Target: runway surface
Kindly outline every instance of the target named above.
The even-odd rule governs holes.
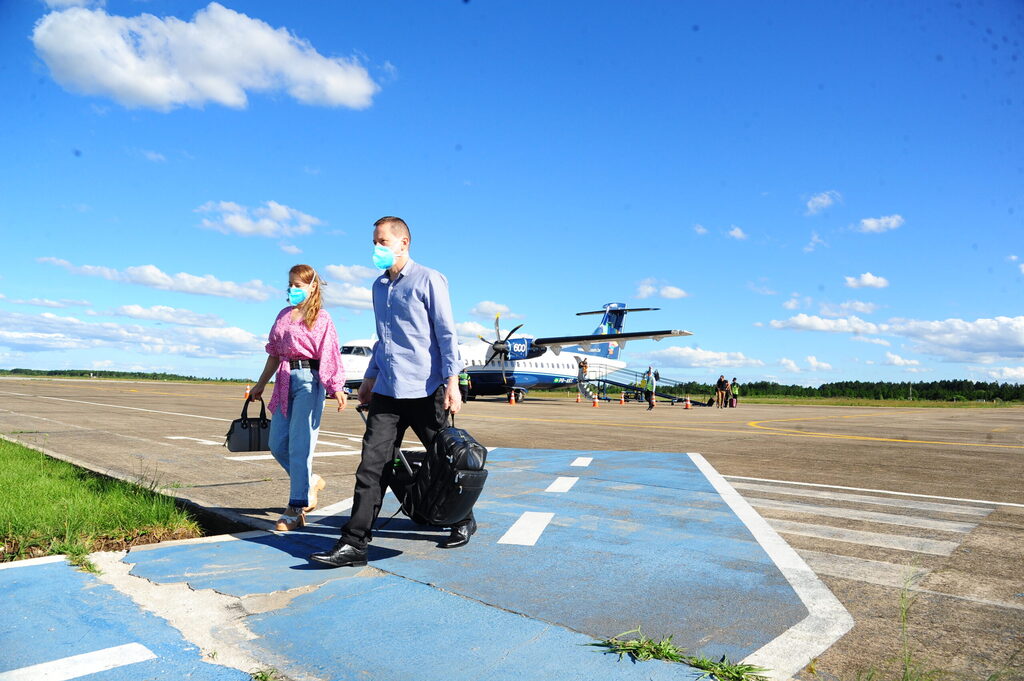
[[[480,400],[469,403],[457,421],[489,447],[630,452],[636,470],[653,468],[644,452],[700,452],[802,557],[854,616],[854,628],[814,662],[816,671],[847,677],[866,664],[883,664],[899,649],[898,592],[907,583],[917,598],[909,623],[914,646],[937,667],[979,678],[998,669],[1021,646],[1024,627],[1024,475],[1024,409],[913,409],[751,406],[727,410],[661,405],[650,413],[640,404],[603,404],[598,408],[569,401],[529,400],[519,405]],[[8,379],[0,381],[0,432],[6,437],[118,477],[156,481],[173,494],[265,528],[280,512],[287,495],[286,477],[269,455],[233,455],[221,446],[225,430],[242,406],[238,386],[89,381]],[[350,500],[363,424],[352,410],[339,414],[327,405],[315,467],[330,483],[321,499],[322,513],[344,512]]]

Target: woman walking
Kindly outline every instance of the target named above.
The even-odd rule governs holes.
[[[266,349],[268,356],[262,375],[250,392],[250,401],[260,400],[269,379],[276,374],[275,385],[269,407],[272,414],[269,438],[270,452],[290,476],[290,489],[287,509],[276,524],[276,531],[289,531],[305,525],[305,513],[316,508],[318,494],[326,485],[322,477],[312,472],[312,463],[323,407],[324,395],[336,399],[339,412],[346,407],[344,370],[339,361],[340,355],[337,333],[330,315],[322,307],[321,283],[313,267],[300,263],[289,270],[288,306],[279,313],[272,327]]]

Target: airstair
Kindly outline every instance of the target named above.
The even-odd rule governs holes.
[[[629,369],[622,369],[600,375],[591,374],[584,378],[581,373],[577,384],[581,394],[589,400],[593,400],[595,395],[601,400],[608,401],[614,399],[607,396],[607,391],[610,386],[618,387],[626,391],[634,391],[636,401],[643,401],[643,391],[641,387],[646,372]],[[681,402],[684,398],[677,394],[673,394],[656,390],[655,396],[672,403]],[[674,387],[685,382],[662,377],[657,381],[656,388]]]

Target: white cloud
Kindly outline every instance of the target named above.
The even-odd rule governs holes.
[[[763,284],[756,284],[753,282],[747,282],[747,288],[755,293],[762,295],[776,295],[779,293],[774,290]]]
[[[808,315],[803,312],[785,321],[772,320],[769,326],[779,329],[786,329],[843,333],[869,334],[874,335],[885,332],[886,326],[865,321],[853,315],[845,318],[833,319],[827,319],[814,315]]]
[[[812,355],[805,357],[811,371],[831,371],[833,367],[828,363],[819,361],[815,356]]]
[[[716,352],[693,347],[671,347],[666,349],[643,353],[637,353],[637,358],[666,367],[689,368],[711,368],[764,366],[764,362],[760,360],[749,358],[740,352]]]
[[[699,235],[704,235],[708,233],[708,229],[699,223],[694,225],[694,231]]]
[[[827,191],[817,194],[807,201],[806,206],[806,215],[815,215],[823,211],[838,201],[842,200],[841,194],[837,191],[833,190],[827,190]]]
[[[888,351],[885,354],[886,359],[884,363],[885,365],[905,367],[914,366],[919,366],[921,361],[917,360],[907,359]]]
[[[372,278],[376,277],[380,270],[367,266],[359,265],[329,265],[324,268],[324,272],[329,276],[334,279],[354,284],[360,283]]]
[[[952,319],[930,321],[894,318],[885,323],[867,322],[853,315],[843,318],[829,319],[802,313],[783,321],[773,320],[769,323],[771,328],[841,333],[875,335],[882,334],[900,336],[913,342],[913,351],[955,362],[978,362],[982,364],[992,364],[999,361],[1019,361],[1024,355],[1024,316],[984,318],[971,321]],[[856,339],[865,342],[886,345],[879,339]]]
[[[855,335],[850,339],[854,341],[869,343],[879,345],[886,347],[892,346],[890,342],[880,338],[876,338],[863,336],[859,335]]]
[[[48,299],[33,298],[28,300],[16,299],[9,301],[14,304],[42,307],[55,308],[77,307],[82,306],[87,307],[91,305],[90,301],[82,300],[77,300],[63,299],[56,301]]]
[[[793,360],[786,358],[781,358],[778,363],[786,370],[793,373],[799,373],[802,371],[797,364]]]
[[[811,239],[809,243],[803,247],[803,252],[813,252],[817,246],[827,246],[828,245],[825,241],[821,239],[817,232],[812,231]]]
[[[186,309],[167,306],[157,305],[147,308],[134,304],[120,306],[108,312],[101,314],[125,316],[132,318],[190,326],[221,327],[226,325],[222,318],[213,314],[201,314]]]
[[[113,360],[108,359],[106,360],[97,360],[92,362],[92,368],[97,369],[106,369],[112,367],[114,363]]]
[[[373,308],[372,299],[372,292],[370,288],[356,286],[348,282],[341,282],[323,286],[324,305],[332,307],[341,307],[359,310],[369,310]]]
[[[638,285],[634,297],[641,299],[647,298],[657,293],[657,288],[654,284],[655,280],[652,278],[641,281]]]
[[[211,275],[198,276],[186,273],[168,275],[153,265],[129,267],[122,271],[107,267],[87,265],[77,266],[65,260],[52,257],[37,258],[38,262],[60,266],[75,274],[100,277],[111,281],[136,284],[163,290],[255,301],[266,300],[278,291],[259,280],[252,280],[241,284],[229,281],[222,281]]]
[[[142,153],[144,157],[148,160],[152,162],[165,162],[166,158],[164,155],[154,151],[147,150],[143,150]]]
[[[666,299],[677,299],[690,296],[685,290],[671,285],[660,285],[655,278],[648,278],[638,283],[634,297],[640,299],[645,299],[657,294]]]
[[[1016,367],[1000,367],[986,370],[986,374],[992,378],[999,380],[1019,382],[1024,382],[1024,366],[1018,366]]]
[[[1018,265],[1021,273],[1024,274],[1024,263],[1022,263]]]
[[[840,304],[822,303],[819,308],[820,314],[831,317],[838,317],[848,315],[852,313],[865,314],[873,314],[878,308],[877,304],[860,301],[856,301],[850,300]]]
[[[748,236],[741,228],[737,226],[733,226],[727,233],[728,237],[738,240],[744,240],[748,238]]]
[[[301,249],[293,244],[287,244],[283,243],[278,245],[282,251],[291,255],[297,255],[302,253],[302,249]]]
[[[191,21],[145,14],[133,17],[109,15],[101,9],[72,8],[48,13],[37,22],[31,38],[39,56],[48,66],[54,79],[67,89],[89,95],[109,96],[128,108],[146,107],[166,112],[181,106],[202,108],[208,101],[235,108],[247,107],[249,92],[285,92],[303,104],[361,109],[368,107],[379,88],[356,58],[324,57],[308,42],[292,34],[287,28],[274,29],[266,23],[213,2],[196,12]]]
[[[0,345],[30,352],[67,349],[109,348],[123,351],[226,359],[252,356],[263,351],[265,339],[238,327],[220,327],[216,328],[172,326],[166,327],[148,327],[110,323],[92,323],[48,313],[30,315],[0,312]]]
[[[799,293],[793,292],[789,300],[785,301],[782,305],[786,310],[794,310],[800,308],[801,306],[808,307],[813,302],[812,298],[805,296],[801,298]]]
[[[869,272],[865,272],[858,277],[845,276],[845,286],[852,288],[860,288],[864,287],[879,288],[884,288],[889,286],[889,281],[883,277],[877,276]]]
[[[498,315],[508,318],[514,319],[521,318],[521,315],[517,314],[511,312],[508,306],[491,301],[484,300],[477,304],[470,310],[470,314],[482,318],[492,318]]]
[[[894,333],[914,341],[914,352],[937,356],[949,361],[973,361],[988,365],[1000,361],[1019,361],[1024,355],[1024,316],[1010,317],[999,316],[994,318],[984,318],[971,321],[952,319],[931,321],[898,319],[889,320],[890,333]]]
[[[1012,255],[1007,256],[1007,260],[1011,262],[1015,262],[1019,259],[1017,255]]]
[[[659,291],[660,296],[667,299],[675,299],[687,297],[689,294],[684,290],[674,286],[663,286]]]
[[[878,218],[866,218],[861,220],[858,230],[864,233],[879,233],[898,228],[904,224],[904,218],[897,214],[886,216]]]
[[[195,212],[213,214],[213,218],[203,218],[201,223],[203,227],[227,234],[234,233],[246,236],[258,235],[268,237],[293,236],[311,233],[314,226],[323,224],[320,219],[271,200],[258,207],[251,209],[233,202],[222,201],[216,202],[210,201],[196,208]]]
[[[479,336],[483,336],[486,338],[488,334],[494,334],[493,329],[474,321],[456,323],[455,327],[461,342],[466,343],[474,342],[479,342]]]

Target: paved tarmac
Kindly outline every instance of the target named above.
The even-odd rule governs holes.
[[[751,406],[728,410],[661,405],[649,414],[641,405],[602,404],[599,409],[569,401],[529,400],[516,406],[480,400],[470,403],[458,421],[495,451],[491,466],[502,466],[502,453],[528,448],[563,451],[622,452],[617,469],[655,474],[687,462],[674,453],[700,452],[811,568],[853,616],[854,627],[812,663],[818,678],[848,677],[869,664],[884,664],[899,648],[899,590],[908,580],[916,597],[909,630],[915,649],[935,666],[974,679],[1000,669],[1021,646],[1024,617],[1024,585],[1019,568],[1024,555],[1024,409],[899,409]],[[42,380],[0,380],[0,434],[119,477],[156,480],[176,495],[257,527],[266,525],[280,512],[287,490],[284,474],[271,459],[239,458],[220,447],[227,424],[241,407],[237,386]],[[356,413],[327,411],[315,468],[330,482],[322,502],[326,525],[333,512],[344,514],[351,490],[362,428]],[[471,546],[492,545],[484,537],[506,530],[495,507]],[[548,615],[571,611],[564,596],[538,599],[553,605]],[[655,489],[651,481],[615,483]],[[597,516],[589,521],[603,528],[608,519]],[[646,584],[650,576],[634,578],[633,585]],[[799,678],[816,678],[806,670]]]

